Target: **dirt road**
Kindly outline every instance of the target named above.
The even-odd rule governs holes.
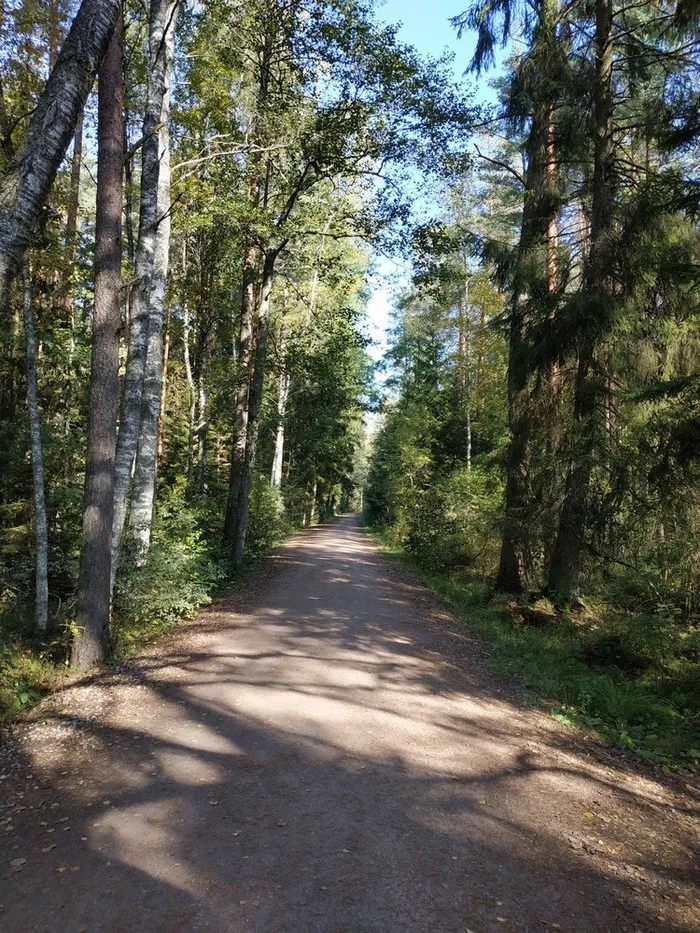
[[[697,880],[697,797],[635,774],[621,759],[578,749],[567,731],[538,712],[523,710],[485,671],[477,644],[459,632],[449,615],[403,571],[384,560],[351,516],[301,535],[283,548],[257,582],[158,643],[127,670],[102,674],[55,697],[47,719],[22,727],[0,760],[4,808],[0,813],[0,929],[7,931],[255,931],[259,933],[456,933],[514,930],[649,931],[700,929]]]

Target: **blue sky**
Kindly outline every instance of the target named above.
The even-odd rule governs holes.
[[[439,55],[446,49],[455,54],[455,74],[460,77],[467,67],[473,43],[470,36],[464,36],[460,41],[449,22],[450,18],[460,13],[468,7],[470,0],[433,0],[428,4],[419,0],[377,0],[376,4],[377,18],[386,22],[403,24],[399,34],[402,40],[416,47],[418,51],[424,54]]]
[[[460,40],[449,22],[450,17],[457,15],[468,7],[470,0],[433,0],[429,4],[421,0],[376,0],[375,6],[377,19],[389,23],[402,23],[398,38],[414,47],[423,55],[439,56],[446,50],[454,54],[453,68],[456,79],[461,80],[469,62],[474,43],[472,36],[464,35]],[[374,358],[380,358],[386,347],[385,333],[388,324],[391,305],[392,289],[389,279],[403,270],[385,258],[378,263],[378,281],[368,305],[368,319],[370,334],[375,342],[371,352]]]

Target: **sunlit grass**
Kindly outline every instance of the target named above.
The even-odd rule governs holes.
[[[369,529],[385,553],[397,558],[450,604],[465,629],[482,637],[491,667],[516,679],[523,703],[545,707],[558,721],[595,730],[601,737],[667,769],[671,767],[700,768],[700,663],[689,645],[688,631],[659,616],[650,617],[624,613],[617,607],[597,603],[595,623],[584,623],[570,616],[555,613],[541,626],[526,624],[513,601],[493,598],[489,587],[481,581],[460,580],[425,570],[395,542],[373,529]]]

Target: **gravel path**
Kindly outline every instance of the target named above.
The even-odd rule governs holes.
[[[0,756],[0,929],[7,931],[257,931],[267,933],[476,933],[512,931],[699,931],[697,789],[661,783],[634,771],[623,759],[597,752],[537,711],[523,710],[484,668],[479,648],[427,592],[377,552],[352,515],[299,536],[283,547],[256,582],[157,643],[129,667],[76,683],[42,706],[42,718],[18,728]]]

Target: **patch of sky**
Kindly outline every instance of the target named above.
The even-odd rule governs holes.
[[[421,0],[377,0],[375,6],[377,19],[386,23],[398,25],[398,36],[401,41],[413,46],[422,56],[436,58],[446,55],[451,56],[451,67],[456,81],[471,84],[476,104],[487,105],[496,103],[496,95],[490,76],[482,77],[477,83],[471,75],[465,75],[474,51],[475,36],[466,31],[460,39],[449,20],[465,11],[469,0],[434,0],[429,5]],[[397,292],[406,287],[410,279],[410,265],[399,256],[377,255],[374,272],[369,283],[371,295],[368,305],[368,329],[372,342],[370,353],[374,360],[380,360],[387,348],[387,331],[390,325],[392,303]],[[431,206],[433,215],[441,210],[439,202],[434,199]],[[417,211],[425,218],[426,204],[416,204]],[[500,71],[498,66],[493,73]]]

